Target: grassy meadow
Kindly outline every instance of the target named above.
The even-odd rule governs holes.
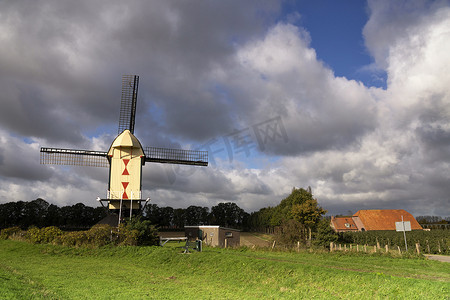
[[[0,240],[0,299],[196,299],[345,299],[450,299],[450,264],[422,259],[404,259],[380,255],[335,253],[281,252],[266,250],[205,248],[201,253],[182,254],[178,243],[169,244],[163,247],[126,247],[74,248],[45,244],[34,245],[26,242],[10,240]]]

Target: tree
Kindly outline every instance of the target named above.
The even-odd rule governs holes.
[[[272,228],[271,221],[272,216],[274,212],[274,208],[272,207],[265,207],[256,212],[252,212],[247,219],[247,222],[245,223],[246,227],[252,230],[261,231],[267,231],[268,228]]]
[[[159,224],[153,224],[155,225],[159,225],[160,227],[164,227],[168,228],[172,226],[173,224],[174,213],[174,209],[171,207],[162,207],[160,210],[160,214],[161,216]]]
[[[186,224],[189,225],[203,225],[207,223],[207,219],[209,211],[210,210],[206,207],[194,206],[189,206],[185,211],[185,216]]]
[[[61,222],[60,208],[57,206],[53,204],[50,204],[47,210],[47,213],[45,222],[45,226],[60,226]]]
[[[161,210],[158,206],[157,204],[150,204],[145,207],[144,216],[145,214],[145,219],[149,220],[152,223],[150,224],[160,225],[162,217],[161,214]]]
[[[324,214],[328,212],[319,206],[317,200],[312,198],[312,194],[311,197],[305,199],[302,203],[298,204],[294,204],[291,209],[291,215],[293,219],[297,221],[308,229],[309,233],[309,240],[311,240],[311,229],[316,226],[316,225]]]
[[[336,242],[338,239],[338,234],[331,228],[330,224],[330,220],[327,218],[322,218],[318,224],[316,237],[314,241],[314,244],[325,247],[329,247],[331,241],[332,242]]]
[[[182,227],[183,229],[186,224],[185,214],[185,210],[180,208],[178,209],[174,209],[173,214],[173,225],[177,228],[181,229]]]
[[[228,202],[226,203],[221,203],[211,208],[211,213],[212,221],[218,225],[228,227],[235,227],[242,228],[244,222],[249,215],[235,203]]]
[[[292,219],[288,219],[288,220],[283,221],[283,223],[278,227],[276,232],[275,233],[276,240],[282,244],[292,245],[300,241],[304,241],[305,240],[303,226],[300,222],[297,221]]]
[[[312,199],[312,194],[306,190],[302,188],[297,189],[294,187],[290,195],[281,201],[279,205],[275,207],[270,222],[272,226],[277,226],[281,225],[283,221],[292,218],[291,212],[294,205],[301,204],[310,199]]]

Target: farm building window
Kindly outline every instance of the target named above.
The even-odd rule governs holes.
[[[345,223],[345,227],[350,228],[352,226],[348,223]]]
[[[226,232],[225,235],[225,237],[229,238],[232,237],[233,237],[233,236],[232,232]]]

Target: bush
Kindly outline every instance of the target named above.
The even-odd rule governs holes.
[[[85,245],[87,240],[86,233],[85,231],[74,231],[72,232],[67,232],[60,236],[55,240],[55,243],[66,246],[72,247],[76,247],[80,246]]]
[[[21,228],[16,226],[17,227],[6,228],[1,230],[0,233],[0,238],[1,240],[5,240],[11,237],[15,237],[15,236],[23,234]]]
[[[159,240],[157,227],[153,226],[150,221],[146,220],[142,221],[140,217],[137,217],[127,222],[124,228],[126,230],[126,234],[129,235],[128,239],[135,239],[136,245],[158,245]]]
[[[25,235],[26,239],[32,243],[36,244],[39,243],[51,243],[55,241],[59,236],[63,235],[63,233],[59,228],[52,226],[50,227],[45,227],[41,229],[40,229],[36,227],[32,227],[28,229]]]
[[[113,241],[113,234],[116,229],[115,229],[108,225],[96,225],[92,227],[92,228],[85,232],[86,239],[86,243],[92,246],[99,247],[107,245],[112,243]]]

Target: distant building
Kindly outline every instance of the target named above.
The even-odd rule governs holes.
[[[424,230],[421,226],[411,214],[401,208],[396,210],[360,210],[351,217],[331,217],[331,226],[336,232],[359,231],[389,230],[396,230],[395,222],[401,222],[403,216],[403,221],[410,221],[412,230]]]
[[[221,227],[217,225],[213,226],[209,225],[210,226],[185,226],[185,233],[186,237],[190,240],[194,240],[198,239],[202,240],[204,244],[211,246],[218,247],[231,247],[240,246],[240,230]]]

